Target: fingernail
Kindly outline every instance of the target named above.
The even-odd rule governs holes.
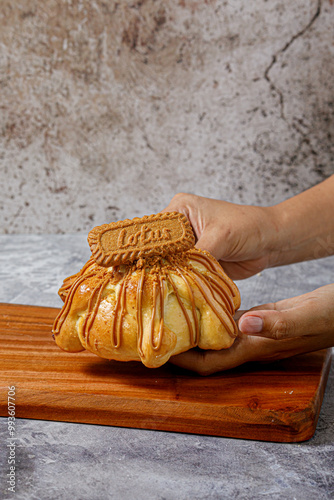
[[[242,317],[239,321],[239,328],[242,332],[247,334],[248,333],[252,334],[255,333],[260,333],[263,329],[263,320],[261,317],[253,316],[245,316],[247,317]]]

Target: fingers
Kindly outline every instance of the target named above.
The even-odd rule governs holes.
[[[208,222],[205,214],[209,214],[212,219],[212,208],[207,204],[213,201],[195,195],[180,193],[175,195],[167,207],[162,212],[178,211],[186,215],[192,226],[196,237],[196,247],[199,249],[208,251],[218,260],[222,252],[222,247],[220,239],[217,235],[218,231],[216,225],[208,224]]]
[[[330,347],[334,345],[334,283],[318,289],[311,293],[274,303],[265,304],[243,313],[238,323],[239,329],[239,334],[232,346],[228,349],[219,351],[202,351],[194,349],[171,358],[170,362],[184,368],[194,371],[201,375],[209,375],[216,372],[230,369],[250,361],[270,362],[303,353],[311,352]]]
[[[328,307],[327,300],[321,305],[314,295],[312,299],[307,293],[305,296],[296,297],[279,302],[275,304],[266,304],[253,309],[244,314],[239,320],[238,326],[241,332],[250,335],[256,335],[277,340],[284,340],[314,335],[320,335],[328,328],[326,315],[326,311]]]
[[[191,350],[173,357],[169,361],[173,364],[182,368],[193,371],[202,376],[207,376],[220,371],[230,369],[243,363],[242,359],[235,362],[233,362],[230,351],[203,351]]]
[[[169,204],[166,208],[161,211],[162,213],[167,212],[179,212],[184,214],[188,219],[192,227],[197,241],[198,241],[203,230],[202,225],[202,219],[200,214],[197,208],[196,202],[200,197],[194,195],[182,193],[178,193],[178,194],[174,196]]]
[[[176,211],[182,213],[188,217],[189,219],[189,209],[188,205],[187,200],[189,201],[189,197],[192,196],[184,193],[179,193],[174,196],[170,202],[167,207],[160,211],[163,213],[168,212],[172,212]]]
[[[176,366],[193,371],[203,376],[210,375],[217,372],[234,368],[244,363],[253,359],[253,354],[250,353],[255,350],[250,348],[252,344],[259,344],[259,341],[263,341],[263,339],[253,338],[241,334],[230,348],[218,351],[212,350],[207,350],[193,349],[184,353],[172,357],[169,361]]]
[[[204,376],[215,372],[212,368],[210,360],[208,362],[208,351],[199,351],[194,349],[184,353],[174,356],[170,358],[169,362],[181,368],[192,371]]]
[[[239,329],[244,333],[251,335],[257,335],[277,340],[281,340],[301,337],[308,333],[311,319],[305,315],[303,308],[298,309],[292,309],[284,311],[258,311],[256,316],[255,313],[244,315],[239,321]]]
[[[199,249],[202,250],[206,250],[218,260],[222,252],[222,246],[219,240],[213,235],[212,235],[210,231],[204,231],[200,236],[195,246]]]

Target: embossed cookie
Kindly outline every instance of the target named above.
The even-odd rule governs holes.
[[[140,258],[147,258],[153,256],[157,256],[164,257],[179,252],[183,252],[193,247],[195,243],[195,238],[190,224],[187,218],[183,214],[176,212],[171,212],[167,213],[162,213],[111,223],[96,227],[89,233],[88,240],[92,253],[94,259],[98,265],[106,267],[123,264],[131,263]]]

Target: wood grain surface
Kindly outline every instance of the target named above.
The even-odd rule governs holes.
[[[7,416],[7,396],[8,386],[16,386],[16,417],[99,424],[220,436],[279,442],[295,442],[307,440],[314,434],[321,406],[331,361],[331,349],[308,354],[269,364],[248,364],[233,370],[204,378],[168,364],[158,369],[149,369],[137,362],[124,363],[105,360],[87,352],[72,354],[61,351],[55,344],[51,336],[51,326],[59,309],[42,307],[0,304],[0,416]]]

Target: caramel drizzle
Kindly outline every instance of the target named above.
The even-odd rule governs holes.
[[[150,345],[153,350],[158,350],[161,345],[162,337],[159,336],[157,345],[154,344],[154,323],[156,313],[157,297],[158,296],[156,283],[154,280],[153,289],[153,305],[151,318],[150,331],[150,339],[149,337]],[[160,327],[159,329],[159,334],[160,332]]]
[[[125,283],[124,278],[120,284],[120,288],[113,313],[112,314],[111,342],[112,347],[116,349],[120,347],[121,343],[120,326],[121,325],[124,313],[123,308],[124,310],[124,299]],[[119,318],[117,313],[121,304],[121,313]],[[115,325],[116,327],[116,339],[115,336]]]
[[[227,310],[225,310],[226,315],[228,316],[233,326],[233,332],[229,335],[233,338],[237,337],[238,335],[238,329],[233,317],[233,315]],[[229,330],[228,331],[229,333]]]
[[[198,254],[194,255],[194,253],[190,251],[190,260],[192,260],[196,261],[200,263],[216,276],[217,276],[224,282],[231,292],[233,297],[235,297],[236,296],[234,288],[232,286],[221,273],[217,272],[217,268],[214,265],[208,258],[205,254]]]
[[[229,335],[234,338],[237,334],[237,328],[233,318],[234,310],[235,312],[233,301],[224,288],[214,276],[202,274],[192,266],[190,268],[181,270],[175,259],[166,259],[172,269],[174,269],[185,283],[190,301],[194,323],[194,327],[169,270],[166,268],[164,278],[158,272],[158,281],[153,281],[153,295],[152,314],[150,319],[149,336],[150,347],[155,351],[160,351],[163,339],[164,317],[164,280],[169,281],[187,323],[190,341],[192,348],[199,344],[200,328],[196,308],[194,294],[190,282],[194,282],[204,298],[225,328]],[[94,263],[93,257],[85,265],[80,272],[66,279],[63,286],[60,290],[65,291],[69,288],[63,308],[55,320],[54,334],[57,335],[69,311],[76,290],[84,280],[94,276],[94,272],[84,274]],[[126,312],[126,282],[134,270],[132,266],[121,280],[120,288],[112,315],[111,344],[114,349],[118,349],[121,345],[122,337],[121,333],[123,318]],[[88,345],[90,332],[94,323],[100,305],[103,292],[111,277],[110,272],[106,278],[104,273],[100,277],[101,281],[93,290],[88,303],[88,309],[83,326],[83,337]],[[144,264],[137,284],[136,303],[136,316],[138,328],[137,346],[140,356],[144,358],[143,345],[143,327],[142,304],[145,279],[146,267]],[[235,297],[234,291],[229,282],[217,271],[214,265],[204,254],[199,255],[193,251],[189,251],[189,259],[199,262],[212,274],[218,277],[228,288]],[[158,334],[155,341],[155,319],[157,308],[158,295],[160,306],[160,317]],[[215,305],[215,302],[222,308],[233,326],[233,332]],[[208,288],[209,294],[203,289],[204,285]],[[74,282],[70,283],[73,278],[76,278]]]
[[[72,303],[73,297],[77,289],[84,280],[93,276],[94,276],[94,272],[89,274],[79,276],[76,280],[72,285],[70,292],[68,293],[63,307],[55,319],[53,331],[54,335],[58,335],[61,327],[64,322],[69,311]]]
[[[142,311],[142,299],[143,289],[145,278],[145,267],[143,267],[141,273],[140,277],[138,281],[137,290],[136,307],[137,311],[136,312],[137,316],[138,334],[137,340],[138,342],[138,350],[142,358],[144,355],[142,348],[143,336]]]
[[[237,335],[236,328],[234,321],[232,322],[234,331],[232,332],[229,326],[221,315],[216,308],[213,302],[209,296],[204,290],[200,281],[202,281],[202,275],[200,279],[199,279],[195,272],[193,278],[193,279],[199,290],[213,311],[224,326],[229,335],[234,338]],[[191,276],[189,272],[185,271],[187,275]],[[216,300],[213,294],[213,298],[215,302]],[[226,312],[225,308],[224,307],[224,312]],[[209,287],[208,287],[211,293],[212,293]],[[207,283],[203,280],[206,285]],[[222,305],[218,303],[220,306]]]
[[[156,284],[154,281],[153,286],[153,303],[151,319],[150,330],[150,344],[153,348],[154,344],[154,322],[156,311],[156,303],[157,295]]]
[[[95,265],[96,264],[93,258],[91,257],[84,265],[81,270],[76,274],[80,276],[84,274],[87,269],[93,265]],[[75,276],[77,276],[75,275],[73,275],[66,279],[70,279]]]
[[[212,287],[216,292],[222,299],[226,305],[227,310],[233,315],[235,311],[235,307],[233,302],[228,294],[224,288],[220,286],[219,282],[216,281],[212,276],[206,275],[205,278],[210,281]]]
[[[178,266],[176,266],[176,269],[185,283],[187,288],[188,292],[191,302],[193,316],[195,324],[195,335],[190,334],[190,343],[192,347],[194,347],[198,345],[199,339],[199,326],[197,314],[194,297],[193,292],[189,283],[187,279],[183,274]]]
[[[161,347],[163,336],[164,314],[164,296],[163,283],[159,275],[159,290],[157,290],[157,285],[155,280],[153,286],[153,302],[152,313],[150,323],[150,331],[149,342],[151,347],[154,351],[158,351]],[[137,289],[137,313],[138,335],[138,349],[141,356],[144,356],[143,349],[143,333],[142,314],[141,309],[142,297],[145,275],[145,268],[143,268],[141,275],[138,282]],[[159,294],[160,300],[160,305],[161,315],[159,324],[158,337],[155,344],[154,337],[154,326],[157,307],[157,300]]]
[[[83,337],[86,341],[88,344],[87,337],[88,335],[89,337],[89,331],[87,332],[86,330],[88,321],[92,313],[92,309],[91,308],[92,304],[96,291],[98,291],[100,284],[98,286],[94,288],[90,297],[88,304],[88,309],[84,320],[83,325],[82,331]]]
[[[209,276],[206,276],[198,272],[196,269],[192,268],[192,272],[205,282],[213,296],[214,298],[215,296],[215,290],[217,294],[220,298],[221,298],[223,303],[221,304],[223,308],[229,310],[233,315],[234,311],[234,305],[230,303],[227,297],[228,297],[225,291],[222,287],[220,287],[218,282],[216,281],[212,281],[214,282],[210,283]]]
[[[156,346],[153,345],[153,342],[151,347],[155,350],[159,350],[161,346],[162,342],[163,331],[164,323],[164,290],[163,281],[160,275],[159,276],[159,282],[160,302],[160,309],[161,313],[159,329],[158,336],[158,342]]]
[[[121,346],[121,329],[123,320],[126,310],[125,306],[126,304],[126,285],[128,278],[131,273],[132,269],[130,268],[127,274],[122,279],[120,285],[120,289],[118,295],[113,313],[113,316],[111,332],[111,343],[112,347],[116,349]],[[120,314],[118,314],[119,306],[120,308]],[[114,331],[116,326],[116,332]]]
[[[61,296],[66,296],[68,291],[72,286],[73,284],[73,280],[82,276],[86,271],[90,267],[95,264],[95,260],[91,257],[85,264],[79,272],[66,278],[63,283],[62,287],[59,289],[58,294]]]
[[[100,305],[102,294],[105,288],[109,281],[110,277],[108,276],[103,282],[103,283],[95,287],[90,298],[88,306],[88,312],[85,319],[83,327],[83,337],[85,338],[87,345],[89,342],[89,335],[97,314]],[[93,311],[91,308],[95,294],[98,290],[98,295],[94,305]]]
[[[189,331],[190,337],[190,339],[193,339],[193,327],[187,312],[179,294],[176,288],[172,278],[167,268],[167,272],[168,278],[171,284],[176,297],[181,308],[187,323]]]

